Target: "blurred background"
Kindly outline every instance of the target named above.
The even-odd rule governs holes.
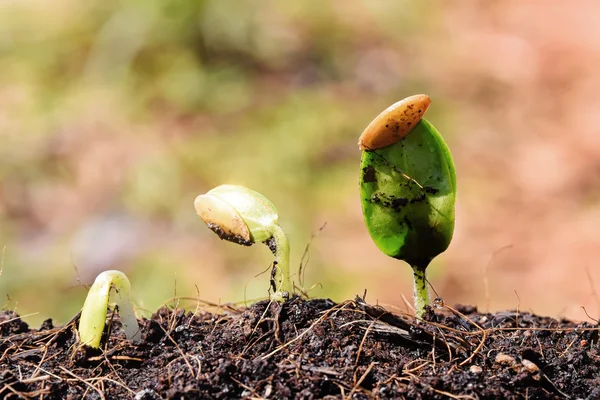
[[[430,282],[447,302],[475,304],[482,310],[519,309],[586,320],[582,306],[595,318],[599,316],[600,256],[600,32],[597,22],[600,5],[594,2],[520,1],[452,2],[442,1],[246,1],[206,0],[138,1],[25,0],[0,2],[0,247],[5,247],[0,285],[0,303],[36,324],[49,317],[62,324],[80,309],[89,286],[100,271],[117,268],[127,273],[143,316],[174,296],[199,297],[216,303],[248,301],[266,297],[269,276],[262,274],[273,258],[266,246],[243,247],[219,240],[194,213],[193,199],[221,183],[243,184],[264,194],[278,206],[281,224],[290,236],[294,269],[314,232],[304,284],[312,296],[344,301],[368,289],[367,300],[404,308],[403,294],[411,301],[411,268],[378,252],[363,225],[358,192],[358,137],[366,125],[388,105],[411,94],[426,93],[434,100],[427,117],[446,138],[455,158],[458,177],[457,223],[454,241],[448,251],[435,260],[429,271]]]

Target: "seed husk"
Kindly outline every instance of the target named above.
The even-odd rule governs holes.
[[[388,146],[398,141],[403,138],[420,122],[431,103],[431,99],[425,93],[408,97],[393,104],[377,116],[367,127],[360,136],[358,144],[360,150],[373,150]]]

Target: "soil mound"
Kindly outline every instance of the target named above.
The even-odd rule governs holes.
[[[558,320],[515,311],[492,314],[479,313],[476,308],[467,306],[448,307],[438,300],[436,309],[429,312],[425,321],[417,324],[412,317],[395,315],[378,306],[373,306],[358,298],[338,304],[325,299],[307,300],[295,298],[282,305],[263,301],[244,309],[225,307],[213,312],[191,312],[161,308],[148,320],[142,320],[143,342],[135,345],[124,339],[117,316],[109,321],[110,334],[99,351],[84,349],[77,343],[77,317],[63,327],[54,328],[50,319],[38,330],[31,329],[14,313],[7,311],[0,314],[0,398],[80,399],[221,399],[244,398],[291,399],[385,399],[398,398],[421,399],[566,399],[600,399],[600,350],[598,325]]]

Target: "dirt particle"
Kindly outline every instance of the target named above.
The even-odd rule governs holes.
[[[419,193],[417,196],[410,200],[411,205],[412,204],[424,201],[426,199],[426,195],[423,193]]]
[[[231,234],[226,232],[218,225],[214,223],[207,223],[207,227],[217,234],[220,239],[225,240],[242,245],[246,246],[250,246],[254,243],[246,239],[239,235]]]
[[[376,176],[376,172],[373,166],[368,166],[363,168],[363,182],[366,183],[370,183],[377,182]]]
[[[495,362],[502,365],[512,366],[516,365],[516,361],[515,358],[509,355],[502,353],[498,353],[495,358]]]
[[[392,199],[391,204],[392,208],[396,211],[399,211],[400,209],[408,204],[408,199],[403,197],[400,197]]]
[[[267,245],[273,254],[276,254],[277,248],[277,243],[273,236],[270,238],[263,242],[266,246]]]
[[[539,373],[540,371],[539,367],[536,364],[529,360],[525,359],[524,358],[521,362],[525,369],[531,373]]]
[[[470,373],[475,374],[480,374],[484,371],[483,370],[480,366],[474,365],[472,365],[469,369]]]

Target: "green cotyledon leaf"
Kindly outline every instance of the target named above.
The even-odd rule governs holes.
[[[366,226],[377,247],[386,255],[405,261],[415,267],[425,269],[432,259],[446,249],[450,243],[454,230],[456,187],[456,174],[450,151],[438,131],[427,120],[422,119],[408,135],[391,145],[373,150],[363,151],[361,162],[360,189],[361,200]]]

